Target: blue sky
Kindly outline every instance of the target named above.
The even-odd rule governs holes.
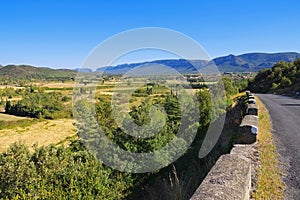
[[[240,54],[250,52],[275,52],[294,51],[299,52],[300,42],[300,1],[294,0],[262,0],[200,1],[159,0],[143,1],[117,1],[113,0],[105,1],[71,0],[73,1],[45,0],[36,1],[22,0],[2,0],[0,4],[0,23],[1,27],[0,36],[0,64],[4,65],[11,64],[28,64],[39,66],[58,68],[74,68],[79,67],[91,51],[100,43],[109,37],[120,32],[135,28],[146,27],[160,27],[172,29],[183,33],[194,39],[205,48],[211,57],[215,57],[230,54]],[[167,55],[150,55],[144,57],[140,54],[129,57],[127,61],[139,61],[143,59],[153,59],[167,57]]]

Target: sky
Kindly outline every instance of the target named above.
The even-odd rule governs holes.
[[[208,53],[211,58],[231,54],[235,55],[252,52],[299,52],[300,42],[300,14],[299,10],[300,0],[221,0],[217,1],[211,0],[204,1],[200,0],[191,1],[167,0],[122,1],[108,0],[103,1],[75,0],[70,1],[56,0],[2,0],[0,4],[0,65],[15,64],[27,64],[41,67],[64,68],[75,68],[80,67],[91,51],[102,42],[115,34],[132,29],[146,27],[158,27],[171,29],[182,33],[190,37],[200,44]],[[120,63],[155,59],[172,58],[172,55],[148,52],[132,54],[119,60]]]

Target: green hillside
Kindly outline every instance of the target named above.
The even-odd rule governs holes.
[[[41,79],[50,80],[68,80],[76,77],[77,72],[72,70],[64,69],[62,69],[40,68],[27,65],[8,65],[1,68],[0,69],[0,78],[5,78],[26,79],[34,79],[43,80]]]
[[[249,82],[248,87],[251,91],[259,93],[268,93],[272,92],[277,93],[284,93],[292,95],[299,95],[300,89],[300,59],[295,60],[297,61],[287,62],[282,61],[275,64],[272,68],[268,69],[263,69],[259,71],[257,75],[253,80]]]

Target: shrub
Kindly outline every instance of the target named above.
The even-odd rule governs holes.
[[[70,147],[54,147],[56,146],[39,147],[35,146],[34,151],[30,152],[27,147],[21,144],[17,143],[11,146],[7,152],[0,154],[0,199],[65,199],[121,199],[126,196],[135,182],[135,178],[128,174],[114,171],[109,168],[104,166],[83,148],[78,142],[74,142]]]

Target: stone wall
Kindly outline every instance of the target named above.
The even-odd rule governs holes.
[[[226,154],[220,157],[203,181],[190,200],[249,200],[250,196],[251,186],[254,178],[256,157],[258,154],[256,146],[256,136],[258,132],[258,119],[257,115],[258,111],[253,113],[249,113],[249,108],[257,109],[256,105],[250,104],[246,104],[244,113],[246,113],[241,123],[239,133],[237,133],[236,143],[229,154]],[[247,103],[249,99],[253,99],[254,95],[247,91],[247,95],[245,98]]]

